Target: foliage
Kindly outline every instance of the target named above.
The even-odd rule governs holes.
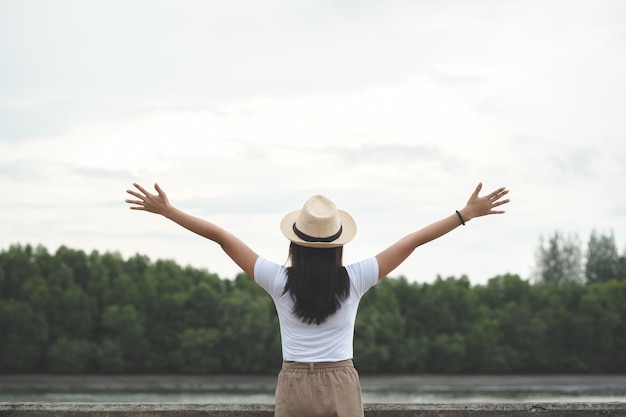
[[[543,236],[536,255],[537,261],[539,280],[557,284],[567,281],[583,282],[582,250],[580,241],[577,236],[564,236],[557,231],[548,240],[547,244],[544,247]]]
[[[281,362],[278,322],[271,298],[243,273],[230,281],[204,270],[182,267],[169,260],[152,261],[141,254],[125,260],[117,253],[87,253],[62,246],[52,255],[43,247],[13,245],[0,253],[0,372],[23,373],[277,373]],[[363,297],[356,324],[355,362],[360,372],[508,373],[583,372],[626,372],[626,280],[604,270],[598,265],[587,267],[596,275],[586,283],[576,280],[559,279],[534,282],[509,274],[493,277],[483,285],[472,286],[467,277],[439,277],[432,283],[414,283],[403,277],[384,279]],[[611,243],[598,238],[588,250],[610,255],[607,259],[615,259],[612,250],[600,251],[594,246],[611,247]]]
[[[570,281],[591,283],[604,282],[612,280],[626,280],[626,250],[623,255],[619,255],[613,233],[606,235],[600,234],[594,230],[589,238],[584,256],[580,239],[575,235],[565,236],[557,231],[549,238],[547,243],[541,238],[536,254],[536,281],[559,284]]]
[[[608,281],[612,279],[625,279],[624,275],[626,271],[621,271],[620,259],[613,234],[607,235],[599,235],[595,230],[589,239],[586,257],[585,275],[588,282],[601,282]]]

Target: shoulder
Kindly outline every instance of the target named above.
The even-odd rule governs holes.
[[[372,273],[378,273],[379,266],[376,257],[370,257],[354,263],[347,265],[346,268],[349,274],[366,275]]]
[[[351,281],[356,288],[359,294],[363,294],[368,289],[373,286],[378,282],[379,270],[378,260],[374,257],[370,257],[357,262],[345,266]]]
[[[278,264],[260,256],[256,260],[254,267],[254,280],[269,293],[272,295],[278,291],[282,292],[286,278],[286,274],[287,268],[283,265]]]

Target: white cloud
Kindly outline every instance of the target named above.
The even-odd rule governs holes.
[[[359,220],[360,234],[346,252],[347,260],[370,255],[412,230],[448,214],[463,204],[479,179],[489,188],[506,185],[513,191],[507,215],[478,220],[417,251],[396,273],[422,280],[465,273],[478,282],[504,271],[528,275],[540,233],[575,231],[585,240],[592,229],[614,230],[618,242],[626,238],[623,187],[626,176],[625,113],[624,3],[620,2],[494,2],[477,2],[274,2],[268,3],[214,2],[9,2],[0,19],[0,78],[11,81],[0,84],[0,186],[9,198],[0,203],[1,244],[30,242],[146,253],[208,268],[229,277],[237,270],[220,250],[157,217],[131,212],[124,207],[124,190],[135,180],[147,186],[158,180],[179,206],[218,222],[246,238],[260,253],[283,262],[287,245],[276,227],[284,213],[300,206],[313,193],[327,194]]]

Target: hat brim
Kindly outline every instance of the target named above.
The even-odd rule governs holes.
[[[301,210],[297,210],[287,214],[281,222],[280,227],[284,236],[292,242],[305,247],[322,248],[329,248],[342,246],[349,242],[355,237],[357,229],[355,220],[346,212],[342,210],[337,210],[339,215],[342,227],[342,233],[338,238],[331,242],[308,242],[298,237],[293,230],[293,225],[296,221]]]

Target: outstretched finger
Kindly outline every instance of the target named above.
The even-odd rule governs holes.
[[[133,183],[134,186],[139,190],[146,195],[146,196],[150,194],[147,190],[145,190],[142,186],[137,183]]]
[[[479,182],[474,191],[472,194],[471,198],[477,198],[482,188],[482,182]]]
[[[144,196],[140,194],[133,190],[127,190],[127,193],[132,195],[136,197],[142,199],[140,198],[144,198]]]
[[[158,183],[155,183],[154,185],[155,189],[157,192],[159,196],[164,196],[164,194],[165,194],[161,188]]]
[[[505,189],[505,187],[502,187],[489,194],[488,197],[491,200],[496,200],[500,198],[508,193],[508,190]]]
[[[498,201],[493,201],[492,203],[492,207],[497,207],[504,204],[508,203],[511,200],[507,199],[506,200]]]

